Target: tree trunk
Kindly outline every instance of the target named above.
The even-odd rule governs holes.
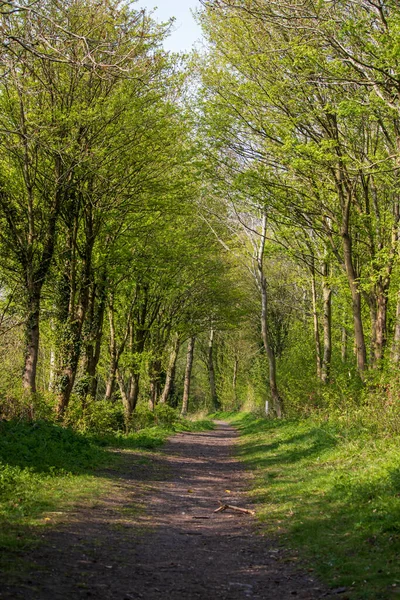
[[[274,350],[269,338],[267,304],[267,283],[265,278],[263,265],[265,245],[266,242],[267,218],[264,212],[263,217],[261,239],[257,259],[257,264],[259,275],[259,281],[261,296],[261,327],[263,344],[267,355],[269,370],[269,388],[275,411],[277,417],[282,418],[284,409],[283,402],[278,390],[276,371],[276,359]]]
[[[189,398],[190,390],[192,369],[193,363],[195,342],[196,338],[194,336],[189,339],[187,350],[186,365],[184,380],[184,387],[182,404],[181,415],[186,417],[188,410]]]
[[[370,330],[371,334],[370,345],[370,363],[373,368],[375,367],[376,340],[377,324],[377,314],[376,299],[375,295],[372,293],[367,296],[370,312]]]
[[[323,355],[321,373],[321,379],[324,384],[330,383],[329,382],[331,366],[332,348],[332,291],[327,281],[328,271],[328,267],[327,263],[324,263],[323,270],[323,341],[324,339]]]
[[[266,280],[263,273],[261,273],[261,298],[262,302],[261,321],[262,337],[265,350],[267,355],[269,367],[269,386],[275,412],[278,418],[283,417],[283,402],[279,394],[277,385],[276,368],[276,360],[273,348],[269,341],[269,336],[267,318],[267,297]]]
[[[78,298],[78,305],[75,307],[76,285],[76,277],[71,283],[69,310],[69,315],[64,328],[64,336],[61,360],[61,370],[59,380],[59,389],[57,410],[57,414],[61,417],[67,409],[74,384],[82,348],[82,333],[84,322],[89,304],[89,294],[91,283],[91,266],[94,240],[93,233],[93,227],[90,211],[86,216],[86,228],[85,232],[86,238],[83,263],[83,267]],[[72,270],[76,270],[75,259],[72,266]]]
[[[165,385],[159,401],[160,404],[168,403],[171,394],[175,379],[176,369],[176,365],[179,351],[180,343],[179,335],[175,335],[167,369]]]
[[[397,297],[396,315],[394,331],[393,342],[391,352],[391,359],[394,364],[397,365],[400,363],[400,292],[399,290]]]
[[[84,372],[86,379],[83,394],[96,398],[98,382],[97,373],[97,368],[100,358],[103,335],[103,327],[107,296],[106,291],[106,278],[104,273],[98,286],[93,286],[90,302],[90,307],[89,311],[90,317],[90,321],[88,324],[88,331],[85,343]],[[98,301],[96,306],[96,298]]]
[[[139,396],[140,386],[140,373],[132,373],[130,377],[128,393],[128,399],[130,411],[130,416],[136,407]]]
[[[109,302],[109,316],[110,338],[109,346],[110,356],[110,360],[105,396],[105,400],[110,402],[114,389],[118,365],[117,350],[116,334],[115,330],[114,313],[114,298],[112,294],[111,294]]]
[[[341,330],[341,357],[342,363],[346,363],[347,359],[347,338],[348,338],[346,326],[342,325]]]
[[[316,365],[316,370],[318,379],[322,379],[321,345],[320,341],[319,326],[318,314],[317,305],[317,296],[315,275],[314,260],[313,261],[311,271],[312,305],[313,318],[314,338],[315,349]]]
[[[112,356],[110,361],[109,370],[106,386],[105,399],[106,401],[110,401],[112,398],[114,390],[118,365],[116,357]]]
[[[52,347],[50,350],[49,372],[48,389],[48,391],[53,392],[55,387],[56,369],[56,353],[54,348]]]
[[[40,288],[34,290],[30,293],[28,301],[27,321],[25,327],[25,338],[26,342],[25,355],[25,361],[23,373],[23,388],[29,393],[36,393],[36,377],[39,347],[39,329],[40,307],[40,301],[41,285]]]
[[[160,382],[161,362],[158,358],[157,360],[151,361],[150,368],[150,386],[149,409],[154,412],[157,403],[160,391]]]
[[[239,359],[236,353],[235,352],[234,361],[234,366],[233,373],[232,386],[234,399],[235,407],[236,409],[237,401],[237,383],[239,364]]]
[[[210,332],[208,348],[208,366],[210,389],[212,407],[215,412],[221,409],[221,405],[218,396],[216,388],[215,378],[214,359],[213,361],[214,340],[215,332],[213,328],[211,328]]]
[[[376,322],[376,334],[374,367],[381,367],[384,356],[387,340],[387,296],[386,291],[379,285],[376,301],[377,301]]]
[[[353,265],[351,240],[349,235],[346,230],[342,235],[345,267],[348,279],[352,300],[352,310],[354,326],[355,340],[355,348],[358,370],[361,376],[367,368],[367,362],[365,338],[362,320],[362,311],[361,294],[358,285],[356,273]]]

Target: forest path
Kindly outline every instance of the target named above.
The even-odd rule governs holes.
[[[285,554],[271,541],[258,534],[255,517],[227,511],[214,514],[220,500],[250,509],[245,494],[248,477],[232,453],[238,433],[226,423],[217,423],[216,430],[199,433],[181,433],[171,438],[160,453],[127,453],[123,468],[106,473],[115,479],[115,495],[92,506],[79,506],[68,518],[43,536],[43,543],[25,557],[30,564],[29,573],[17,584],[0,588],[0,598],[10,600],[70,600],[92,598],[98,600],[124,600],[143,599],[192,600],[285,599],[297,597],[310,600],[331,595],[315,582],[308,573],[301,572],[285,560]]]

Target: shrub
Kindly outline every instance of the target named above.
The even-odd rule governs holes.
[[[102,400],[98,401],[88,397],[84,404],[77,396],[73,396],[67,410],[64,421],[66,425],[73,427],[76,430],[83,433],[90,433],[98,435],[105,435],[124,430],[124,411],[122,403]]]
[[[155,415],[146,405],[142,404],[137,407],[135,411],[132,415],[128,427],[129,430],[138,431],[155,425]]]
[[[167,404],[158,404],[155,409],[154,413],[155,421],[158,425],[170,428],[175,422],[180,420],[178,412]]]

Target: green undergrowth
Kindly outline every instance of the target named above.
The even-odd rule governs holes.
[[[193,432],[213,429],[214,426],[211,420],[204,419],[192,421],[187,419],[179,419],[171,424],[162,426],[158,425],[146,427],[138,431],[125,434],[121,432],[112,433],[108,433],[101,435],[88,433],[88,438],[92,440],[96,445],[101,446],[117,447],[131,449],[145,449],[150,450],[155,449],[163,445],[167,438],[175,433],[182,432]]]
[[[251,499],[259,505],[257,511],[266,530],[272,534],[278,533],[285,546],[293,551],[294,560],[308,564],[309,570],[334,588],[344,588],[342,598],[361,599],[382,599],[400,596],[400,436],[377,436],[373,428],[358,425],[347,418],[345,422],[340,419],[271,420],[242,413],[237,415],[219,414],[219,418],[227,419],[242,431],[238,454],[255,475]]]
[[[48,421],[29,422],[22,420],[4,421],[0,423],[0,558],[0,568],[10,570],[15,562],[15,554],[38,539],[38,534],[42,529],[53,525],[61,519],[63,514],[76,504],[89,503],[112,490],[113,480],[104,475],[106,467],[116,467],[123,459],[118,453],[110,452],[109,448],[118,448],[134,450],[153,450],[163,444],[167,438],[176,431],[195,431],[213,427],[210,421],[179,420],[163,426],[157,425],[127,434],[106,432],[102,434],[89,431],[85,433]]]

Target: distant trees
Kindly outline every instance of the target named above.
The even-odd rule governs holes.
[[[161,48],[166,31],[142,10],[111,0],[22,2],[1,4],[0,84],[0,354],[13,364],[0,379],[0,394],[12,397],[22,395],[32,406],[48,389],[60,419],[68,409],[72,395],[84,405],[87,397],[122,401],[128,426],[140,400],[154,410],[158,403],[179,405],[183,413],[196,406],[224,407],[270,403],[278,417],[298,406],[295,389],[306,403],[323,402],[335,389],[392,379],[391,368],[400,361],[399,176],[399,68],[397,55],[400,9],[393,3],[373,3],[368,0],[292,3],[282,6],[262,0],[206,0],[198,16],[210,45],[203,56],[194,55],[187,65]],[[21,383],[14,380],[21,363]]]
[[[191,123],[179,102],[184,78],[160,45],[166,32],[144,13],[112,0],[103,2],[47,0],[40,3],[3,4],[0,61],[2,71],[0,101],[0,243],[2,286],[6,313],[16,302],[25,333],[22,386],[33,403],[36,392],[43,390],[42,376],[57,398],[57,413],[63,417],[74,389],[82,399],[103,394],[109,402],[117,391],[122,397],[128,422],[139,397],[141,375],[151,390],[151,409],[161,399],[165,403],[170,395],[179,343],[202,328],[208,318],[215,273],[220,269],[213,236],[195,213],[200,181],[194,165],[194,147],[190,139]],[[51,352],[42,354],[40,332],[43,325],[51,334]],[[165,370],[168,382],[161,395],[161,381]],[[44,365],[44,355],[50,355],[51,361]],[[170,365],[164,364],[171,348]],[[38,365],[42,380],[38,388]]]
[[[314,344],[318,377],[327,385],[332,377],[332,319],[342,320],[340,305],[350,312],[353,323],[354,351],[358,373],[363,380],[368,369],[381,370],[397,337],[394,317],[397,302],[399,213],[398,182],[398,66],[394,48],[398,40],[399,8],[393,3],[377,4],[367,1],[330,3],[292,2],[284,6],[260,1],[211,0],[206,2],[200,20],[211,47],[201,66],[202,89],[200,93],[204,130],[207,135],[207,151],[213,155],[214,175],[220,182],[225,178],[227,188],[220,184],[218,194],[225,200],[235,193],[232,183],[250,203],[257,204],[262,196],[268,219],[267,234],[300,269],[306,268],[311,274],[312,290],[306,292],[309,302],[306,312],[313,315]],[[266,272],[265,289],[275,274]],[[346,291],[340,271],[348,281]],[[262,228],[256,227],[260,241]]]

